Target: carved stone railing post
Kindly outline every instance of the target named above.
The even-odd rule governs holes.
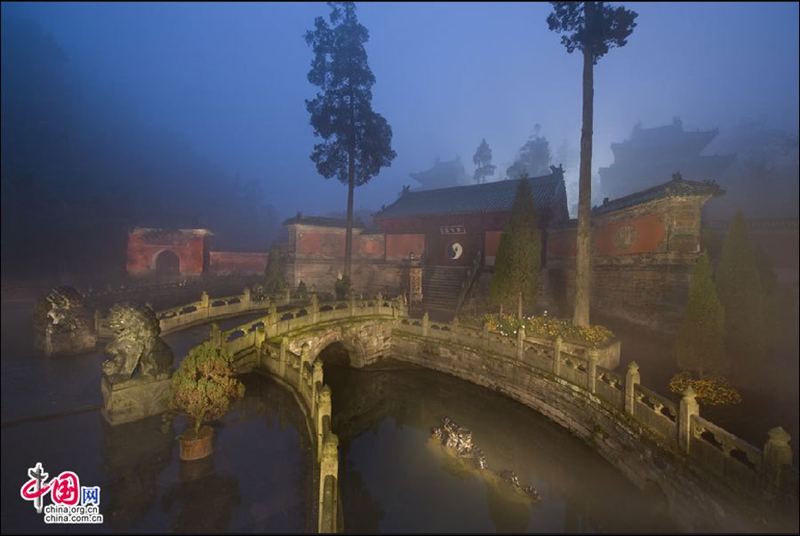
[[[257,354],[260,359],[262,352],[261,352],[266,336],[265,330],[263,325],[256,326],[254,341],[255,345],[258,350]]]
[[[306,372],[306,363],[310,363],[310,347],[308,342],[304,342],[301,347],[300,358],[300,368],[298,376],[298,386],[302,386],[304,381],[303,377]]]
[[[588,349],[588,368],[587,372],[588,376],[587,387],[590,393],[595,393],[596,391],[597,364],[598,360],[598,351],[595,349]]]
[[[699,415],[699,405],[697,401],[695,392],[690,384],[685,390],[682,398],[680,402],[678,420],[678,440],[679,448],[685,453],[689,453],[692,439],[691,430],[691,419],[693,415]]]
[[[349,305],[350,317],[355,316],[356,310],[356,306],[355,293],[353,289],[351,287],[349,294]]]
[[[291,304],[291,291],[289,287],[287,286],[284,291],[283,296],[283,305],[287,306]]]
[[[242,308],[250,310],[249,309],[251,305],[251,289],[247,286],[245,286],[243,290],[242,301],[241,299],[242,304]]]
[[[330,417],[332,405],[331,398],[331,388],[327,385],[323,385],[318,394],[318,399],[317,403],[318,407],[318,412],[316,424],[317,440],[317,459],[319,462],[322,458],[324,427],[323,423],[326,416]]]
[[[382,294],[379,292],[377,293],[374,311],[375,314],[378,315],[381,313],[383,298]]]
[[[279,354],[279,376],[285,380],[286,376],[285,377],[288,349],[288,338],[284,336],[281,339]]]
[[[422,323],[422,331],[423,336],[428,336],[430,327],[430,324],[429,315],[427,311],[423,314]]]
[[[330,433],[324,437],[324,444],[320,464],[320,485],[319,492],[320,502],[319,509],[320,510],[318,533],[334,533],[336,530],[338,510],[338,438],[336,434]],[[328,488],[328,494],[324,491]]]
[[[208,309],[209,307],[209,297],[208,292],[204,290],[201,294],[201,298],[200,300],[201,304],[201,308]]]
[[[312,400],[316,400],[316,395],[318,391],[322,386],[323,379],[324,375],[323,364],[321,359],[317,359],[314,363],[312,369]],[[314,409],[313,410],[315,413],[313,417],[316,419],[316,413],[318,409],[317,404],[313,404]]]
[[[319,309],[318,298],[316,293],[312,293],[311,296],[310,312],[311,318],[312,323],[316,324],[319,320]]]
[[[563,341],[559,335],[555,341],[554,345],[553,368],[553,372],[556,376],[560,376],[561,368],[561,354]]]
[[[634,415],[635,390],[635,386],[639,384],[641,380],[638,364],[634,361],[629,364],[626,376],[625,391],[625,412],[631,415]]]
[[[769,491],[779,491],[781,487],[781,474],[783,470],[783,466],[787,466],[791,467],[793,456],[792,450],[789,444],[791,437],[782,427],[777,427],[769,430],[769,438],[765,444],[764,448],[762,472],[765,489]]]
[[[277,327],[279,320],[277,309],[277,305],[275,301],[271,299],[269,307],[269,324],[271,328],[268,332],[269,336],[275,336],[278,332]]]
[[[458,318],[456,315],[451,322],[451,340],[457,340],[458,336],[458,329],[459,323]]]
[[[524,348],[525,332],[524,327],[521,326],[517,331],[516,344],[516,355],[517,359],[521,361],[524,356]]]
[[[220,326],[218,322],[215,321],[211,323],[210,332],[210,340],[213,346],[220,346],[222,341]]]

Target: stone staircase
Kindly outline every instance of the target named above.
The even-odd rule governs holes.
[[[423,273],[423,309],[447,311],[454,314],[463,283],[467,275],[468,267],[425,266]]]

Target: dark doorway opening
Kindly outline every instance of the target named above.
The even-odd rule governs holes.
[[[180,274],[180,260],[176,253],[169,250],[164,250],[157,255],[156,262],[156,273],[158,277],[178,277]]]

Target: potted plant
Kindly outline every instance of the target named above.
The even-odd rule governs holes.
[[[235,376],[232,357],[227,349],[210,341],[206,341],[192,349],[173,375],[173,393],[170,408],[186,415],[194,420],[193,426],[184,431],[180,437],[180,459],[185,460],[193,460],[202,458],[211,454],[213,441],[213,428],[205,424],[219,419],[225,415],[231,403],[244,397],[244,386]]]

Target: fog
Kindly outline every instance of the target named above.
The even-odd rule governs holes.
[[[3,273],[47,266],[52,270],[73,270],[94,260],[116,267],[127,226],[203,226],[215,231],[219,249],[264,250],[280,235],[280,221],[297,213],[323,215],[346,210],[347,188],[336,180],[321,177],[309,157],[315,140],[304,103],[318,91],[306,80],[313,54],[303,37],[318,15],[328,17],[328,6],[316,3],[2,3],[2,109]],[[571,211],[577,200],[578,151],[581,129],[582,59],[579,53],[569,54],[545,21],[552,7],[545,3],[357,3],[360,22],[369,30],[368,62],[376,78],[372,105],[392,126],[395,161],[355,193],[355,207],[368,214],[393,201],[404,185],[419,186],[409,174],[430,168],[436,159],[462,158],[467,174],[473,174],[472,156],[483,137],[491,147],[500,180],[538,124],[550,144],[554,165],[564,164]],[[750,210],[752,216],[797,218],[798,3],[624,3],[638,13],[637,26],[625,47],[613,49],[594,67],[594,177],[614,160],[610,144],[628,139],[635,123],[647,128],[667,125],[680,116],[686,130],[720,129],[706,154],[736,152],[739,160],[731,169],[722,218],[761,191]],[[753,140],[789,140],[787,148],[763,147]],[[770,183],[756,165],[766,155]],[[745,136],[742,132],[777,132],[776,136]],[[603,191],[595,186],[595,203]]]

